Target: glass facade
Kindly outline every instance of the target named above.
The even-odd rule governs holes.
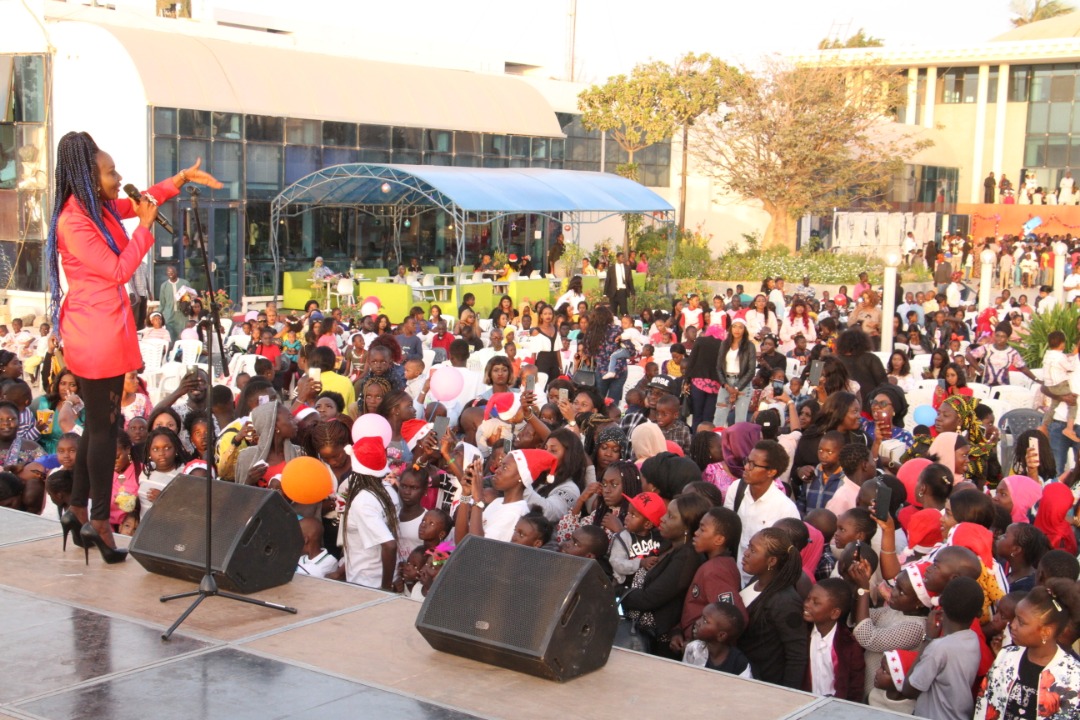
[[[284,187],[325,166],[358,162],[501,168],[540,167],[600,171],[600,135],[583,130],[578,115],[559,116],[568,138],[532,137],[431,128],[396,127],[155,107],[151,109],[153,171],[155,180],[170,176],[202,156],[203,166],[226,185],[222,190],[206,191],[200,201],[200,213],[217,282],[233,297],[271,294],[273,269],[270,248],[270,202]],[[394,223],[389,208],[365,212],[351,208],[317,208],[302,215],[282,219],[278,235],[281,259],[285,270],[307,270],[319,255],[333,268],[387,266],[397,262],[392,254]],[[544,257],[546,243],[558,230],[558,224],[546,218],[522,215],[483,227],[470,227],[466,242],[466,259],[471,262],[494,246],[492,233],[497,233],[506,252]],[[434,209],[412,219],[401,230],[402,258],[419,257],[423,264],[450,269],[457,240],[450,216]],[[155,272],[157,285],[163,281],[166,262],[180,263],[181,275],[200,288],[205,277],[199,253],[186,233],[176,240],[158,229]],[[668,186],[670,177],[670,141],[638,152],[642,183],[653,186]],[[609,139],[605,166],[611,170],[625,159],[625,153]],[[173,225],[193,228],[188,195],[178,198],[182,215]]]
[[[1010,102],[1028,102],[1027,122],[1023,158],[1024,167],[1029,174],[1034,174],[1038,185],[1056,188],[1066,169],[1080,165],[1080,106],[1077,102],[1080,97],[1080,63],[1029,66],[1017,66],[1010,69],[1009,88]]]
[[[39,291],[44,290],[43,243],[48,231],[48,177],[50,165],[46,108],[48,75],[47,58],[43,54],[23,55],[0,54],[0,288]]]

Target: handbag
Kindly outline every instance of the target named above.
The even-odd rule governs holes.
[[[595,370],[590,367],[580,366],[575,369],[572,379],[575,384],[579,386],[595,387],[597,378]]]

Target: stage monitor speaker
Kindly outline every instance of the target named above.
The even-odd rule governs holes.
[[[618,623],[614,586],[596,561],[470,535],[458,546],[430,588],[416,622],[417,629],[434,649],[548,679],[566,681],[604,666],[610,654]]]
[[[212,524],[213,534],[211,564],[220,589],[243,593],[251,593],[287,583],[292,579],[302,550],[303,540],[296,513],[280,493],[272,490],[218,481],[212,481]],[[180,474],[172,480],[143,518],[129,546],[130,554],[149,572],[199,583],[205,573],[206,524],[205,519],[206,479]]]

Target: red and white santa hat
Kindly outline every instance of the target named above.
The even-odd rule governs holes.
[[[493,394],[485,407],[485,420],[494,417],[508,422],[512,418],[520,411],[521,407],[519,396],[513,393],[506,392]]]
[[[558,462],[554,455],[544,450],[527,449],[511,451],[510,456],[517,465],[521,481],[529,487],[544,474],[549,474],[545,482],[550,482],[553,478],[551,474]]]
[[[433,429],[434,425],[423,420],[419,419],[410,419],[402,423],[401,432],[402,438],[406,443],[409,450],[415,449],[416,445],[426,437]]]
[[[929,561],[921,561],[923,562],[911,563],[902,568],[907,572],[910,581],[919,600],[925,607],[930,608],[934,606],[935,594],[930,592],[926,586],[924,577],[926,571],[932,563]]]
[[[297,423],[303,420],[308,416],[317,414],[317,411],[312,407],[303,405],[299,405],[293,410],[292,414]]]
[[[350,455],[353,471],[360,474],[378,477],[385,477],[389,472],[389,467],[385,445],[380,437],[362,437],[345,451]]]
[[[905,650],[889,650],[884,653],[888,669],[894,685],[897,691],[902,691],[906,677],[913,666],[918,656],[918,652]]]

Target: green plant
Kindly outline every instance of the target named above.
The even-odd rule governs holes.
[[[506,252],[500,250],[493,253],[492,259],[495,267],[501,269],[508,263],[508,256]]]
[[[749,254],[755,254],[759,251],[761,235],[759,231],[750,231],[752,232],[742,233],[741,235],[746,245],[745,253]]]
[[[1072,304],[1056,305],[1048,311],[1033,314],[1027,335],[1023,338],[1023,342],[1011,343],[1030,368],[1040,368],[1047,348],[1047,335],[1058,329],[1065,334],[1067,348],[1075,348],[1080,337],[1080,331],[1077,327],[1077,323],[1080,318],[1080,311]]]

